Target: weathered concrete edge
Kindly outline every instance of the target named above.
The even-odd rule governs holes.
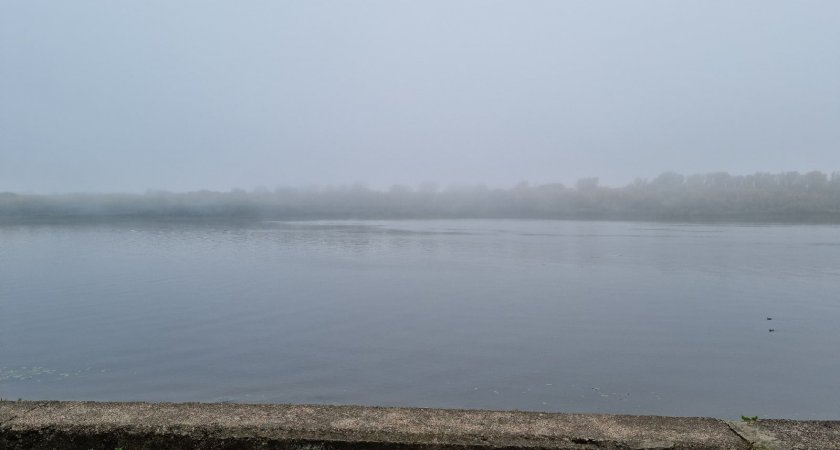
[[[778,419],[764,419],[753,422],[749,421],[732,421],[728,422],[733,431],[746,440],[752,443],[754,449],[769,450],[787,450],[810,449],[840,450],[840,421],[829,421],[823,420],[801,421]]]
[[[728,423],[717,419],[529,412],[310,405],[282,405],[63,402],[8,402],[0,402],[0,449],[54,448],[59,449],[149,449],[186,448],[215,449],[266,448],[289,449],[441,449],[448,448],[471,449],[747,449],[754,448],[751,442]],[[828,433],[828,438],[840,437]]]

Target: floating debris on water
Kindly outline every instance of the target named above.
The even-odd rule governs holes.
[[[55,373],[55,370],[51,369],[47,369],[39,366],[23,366],[15,368],[5,368],[7,367],[0,368],[0,381],[13,380],[23,381],[46,375],[51,375]]]
[[[40,382],[45,379],[59,380],[81,375],[88,372],[91,372],[91,368],[88,368],[80,370],[59,372],[58,370],[39,366],[20,366],[18,367],[0,367],[0,382],[23,381],[29,381]],[[102,369],[100,373],[106,372],[106,369]]]

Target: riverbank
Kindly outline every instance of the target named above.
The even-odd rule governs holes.
[[[530,412],[366,407],[352,406],[203,404],[4,401],[0,403],[0,448],[10,450],[39,448],[72,449],[243,449],[259,448],[282,449],[476,449],[759,449],[840,449],[840,421],[808,421],[760,420],[754,423],[731,422],[710,418],[543,413]]]

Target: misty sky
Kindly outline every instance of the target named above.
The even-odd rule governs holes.
[[[374,187],[425,182],[509,186],[520,181],[573,183],[582,176],[600,176],[603,184],[621,185],[671,169],[682,173],[840,170],[840,1],[511,1],[223,1],[56,1],[0,0],[0,191],[27,192],[185,190],[347,184],[360,181]]]

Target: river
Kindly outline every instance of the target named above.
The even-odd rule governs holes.
[[[499,220],[449,220],[443,221],[187,222],[125,222],[86,224],[0,225],[0,398],[15,399],[324,403],[733,417],[838,418],[840,405],[840,227],[823,225],[759,225]]]

